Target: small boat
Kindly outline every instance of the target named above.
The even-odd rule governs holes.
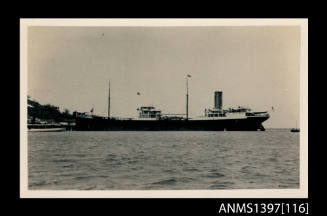
[[[293,128],[289,131],[294,132],[300,132],[300,129],[298,128]]]
[[[28,131],[31,132],[55,132],[64,131],[67,129],[63,127],[59,124],[28,124]]]
[[[300,128],[297,128],[297,121],[296,123],[296,127],[291,129],[290,132],[300,132]]]

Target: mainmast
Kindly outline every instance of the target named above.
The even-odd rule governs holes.
[[[108,118],[110,118],[110,79],[109,81],[109,90],[108,94],[109,92],[108,97]]]
[[[188,90],[188,78],[192,77],[190,76],[192,75],[187,74],[186,81],[186,86],[187,90],[186,97],[186,120],[188,120],[188,97],[189,99]]]

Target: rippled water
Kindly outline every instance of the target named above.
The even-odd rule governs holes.
[[[29,189],[75,189],[90,190],[149,189],[153,190],[160,189],[250,189],[299,188],[299,133],[291,133],[287,130],[274,130],[262,132],[160,132],[79,132],[75,131],[65,132],[28,132],[28,181]]]

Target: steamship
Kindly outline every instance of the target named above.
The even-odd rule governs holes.
[[[142,106],[137,108],[138,114],[138,118],[120,118],[110,117],[110,82],[109,84],[108,117],[103,117],[91,115],[86,115],[81,113],[75,112],[74,113],[76,123],[75,130],[82,131],[264,131],[265,129],[262,124],[265,121],[269,118],[269,114],[267,111],[261,112],[255,112],[248,108],[243,107],[223,109],[223,92],[219,91],[214,91],[214,108],[204,110],[204,116],[196,118],[189,118],[188,113],[188,80],[187,82],[186,107],[186,114],[164,114],[158,109],[152,106]]]

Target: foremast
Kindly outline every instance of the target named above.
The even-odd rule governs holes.
[[[109,79],[109,84],[108,97],[108,118],[110,118],[110,99],[111,101],[110,92],[110,81]]]

